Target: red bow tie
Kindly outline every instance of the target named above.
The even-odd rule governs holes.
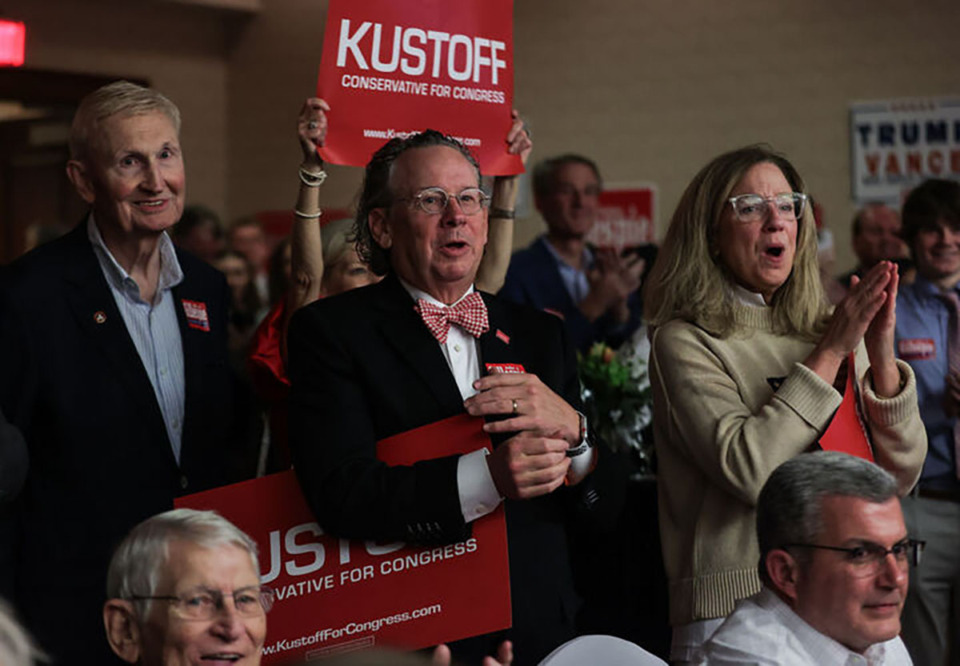
[[[456,324],[474,337],[478,337],[483,333],[489,330],[489,323],[486,305],[479,293],[473,292],[451,307],[434,305],[422,299],[418,300],[416,307],[424,322],[435,338],[443,345],[446,341],[450,324]]]

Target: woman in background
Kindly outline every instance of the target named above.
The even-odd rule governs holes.
[[[926,453],[926,439],[918,411],[915,380],[910,367],[894,358],[893,339],[898,278],[895,264],[883,261],[858,281],[831,314],[819,277],[815,228],[803,181],[789,161],[765,147],[754,146],[720,155],[700,171],[682,195],[646,287],[645,314],[652,333],[651,373],[663,557],[669,580],[670,618],[673,627],[672,662],[696,662],[700,648],[738,601],[760,591],[754,507],[762,484],[780,463],[816,446],[840,404],[847,371],[855,374],[861,412],[869,430],[876,462],[895,475],[904,494],[914,485]]]

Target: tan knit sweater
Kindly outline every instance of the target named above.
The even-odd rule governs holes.
[[[657,329],[653,335],[650,370],[654,401],[654,423],[658,462],[660,527],[665,565],[670,585],[670,618],[673,625],[729,615],[736,601],[761,590],[757,569],[759,553],[755,532],[755,505],[762,485],[779,464],[813,446],[841,402],[841,395],[801,362],[812,352],[813,344],[773,333],[770,308],[736,304],[735,317],[740,333],[721,340],[692,324],[675,320]],[[856,359],[863,411],[870,428],[876,461],[895,476],[904,495],[918,479],[927,449],[925,432],[918,413],[915,378],[909,366],[897,361],[905,385],[898,396],[888,399],[877,398],[866,375],[868,359],[861,343]]]

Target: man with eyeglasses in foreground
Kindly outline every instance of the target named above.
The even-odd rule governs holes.
[[[566,522],[574,507],[596,507],[596,495],[579,482],[591,471],[596,453],[588,443],[585,420],[576,410],[579,389],[573,353],[557,318],[475,291],[474,282],[487,239],[487,195],[480,190],[480,173],[475,159],[460,143],[433,130],[385,143],[367,165],[354,228],[359,253],[377,274],[386,275],[381,282],[322,300],[300,309],[292,319],[289,335],[290,437],[294,466],[308,502],[327,533],[350,538],[396,540],[425,545],[448,544],[468,539],[473,521],[491,512],[506,498],[513,628],[508,637],[513,640],[516,664],[533,664],[574,635],[573,620],[577,604],[567,552]],[[489,456],[484,449],[391,468],[376,460],[376,441],[463,413],[489,418],[484,426],[495,446]],[[470,664],[493,652],[502,637],[453,646],[455,657]]]
[[[214,511],[176,509],[151,517],[136,526],[116,549],[108,570],[107,597],[102,613],[107,639],[115,654],[128,663],[149,665],[214,664],[259,665],[267,629],[267,615],[274,603],[274,590],[259,583],[258,549],[255,542],[243,531]],[[505,644],[498,653],[498,659],[489,658],[481,666],[510,666],[510,647]],[[445,646],[438,646],[433,655],[433,666],[450,666],[450,656]],[[383,653],[356,663],[390,663],[402,653]],[[422,662],[411,657],[409,663],[428,663],[425,657]]]
[[[761,553],[759,571],[764,586],[759,594],[742,601],[704,647],[705,663],[714,666],[744,664],[790,666],[897,666],[913,664],[899,635],[901,611],[907,594],[909,565],[917,560],[923,544],[908,537],[893,476],[873,463],[843,453],[822,451],[798,456],[776,468],[762,489],[757,506],[757,534]]]
[[[267,629],[266,615],[273,603],[273,591],[260,584],[256,543],[248,536],[216,512],[178,509],[156,515],[137,525],[116,549],[109,566],[107,580],[107,599],[102,611],[107,639],[114,653],[129,664],[230,663],[249,666],[259,664]]]

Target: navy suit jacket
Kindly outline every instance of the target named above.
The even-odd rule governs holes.
[[[562,317],[572,344],[579,351],[586,352],[593,342],[606,342],[616,349],[640,326],[642,306],[639,290],[630,296],[628,303],[631,314],[630,319],[624,323],[617,322],[607,313],[592,323],[585,317],[566,289],[557,266],[557,261],[546,245],[546,237],[540,237],[528,247],[518,251],[512,256],[504,284],[498,295],[508,300],[557,314]]]
[[[294,314],[289,333],[289,364],[291,380],[290,439],[294,465],[307,499],[320,523],[331,533],[354,538],[399,540],[428,544],[452,543],[469,537],[470,528],[461,515],[456,475],[458,455],[423,461],[412,466],[390,468],[375,459],[375,444],[381,439],[464,412],[463,401],[441,350],[415,310],[413,300],[392,274],[382,282],[313,303]],[[600,503],[590,475],[582,484],[531,500],[506,502],[516,657],[515,664],[535,664],[553,648],[573,635],[573,617],[578,601],[573,585],[567,549],[567,521],[592,515]],[[487,363],[522,365],[572,405],[579,405],[576,363],[560,322],[551,316],[482,293],[489,310],[490,330],[479,338],[481,372]]]
[[[113,549],[135,523],[172,507],[173,498],[251,476],[252,451],[241,450],[247,405],[226,358],[228,288],[221,273],[190,256],[178,253],[185,280],[173,289],[183,349],[186,395],[181,462],[175,460],[154,391],[81,223],[75,230],[21,258],[5,271],[0,288],[0,347],[6,356],[0,379],[0,408],[25,436],[30,456],[30,471],[18,500],[0,509],[0,594],[13,600],[29,630],[62,663],[109,663],[112,656],[105,639],[101,616],[107,567]],[[181,301],[185,299],[206,303],[211,330],[204,331],[188,326]]]

